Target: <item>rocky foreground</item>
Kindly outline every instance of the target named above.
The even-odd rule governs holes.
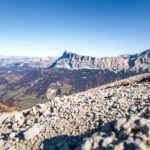
[[[39,104],[25,111],[8,113],[1,114],[0,119],[0,149],[5,150],[42,150],[65,149],[63,150],[77,149],[87,150],[96,149],[100,149],[104,150],[109,149],[121,150],[126,149],[141,149],[145,150],[150,149],[150,73],[149,73],[124,80],[97,88],[81,93],[69,96],[65,96],[61,98],[57,97],[50,101],[44,104]]]

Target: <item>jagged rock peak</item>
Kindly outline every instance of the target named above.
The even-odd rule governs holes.
[[[140,53],[141,55],[144,54],[149,55],[150,57],[150,49],[146,50]]]
[[[76,55],[78,54],[71,52],[73,51],[67,50],[65,50],[63,54],[60,58],[62,59],[63,58],[68,58],[74,56],[72,55]]]
[[[63,54],[72,54],[74,53],[70,50],[65,50]]]

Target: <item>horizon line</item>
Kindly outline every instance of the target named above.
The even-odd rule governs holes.
[[[3,54],[0,54],[0,57],[21,57],[34,58],[38,58],[51,57],[58,58],[62,56],[64,52],[66,52],[76,54],[82,56],[92,57],[101,58],[110,57],[114,57],[126,55],[132,55],[139,54],[146,51],[150,50],[150,48],[145,49],[147,50],[143,50],[139,52],[135,53],[131,53],[127,54],[126,52],[126,54],[122,54],[109,56],[98,56],[98,57],[90,55],[84,55],[74,52],[71,50],[69,50],[65,49],[62,54],[61,56],[46,55],[19,55],[5,54],[7,55]]]

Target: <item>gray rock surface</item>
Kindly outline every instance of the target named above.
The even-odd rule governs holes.
[[[46,103],[37,105],[30,109],[25,110],[21,112],[2,114],[0,118],[0,149],[5,150],[9,149],[16,150],[39,150],[46,149],[44,150],[63,149],[65,150],[76,149],[90,150],[95,149],[114,149],[118,150],[123,149],[150,149],[150,109],[150,74],[145,74],[114,83],[69,96],[65,96],[61,98],[57,97]]]
[[[125,149],[139,149],[146,150],[150,149],[150,120],[145,118],[137,117],[136,115],[132,115],[123,118],[116,121],[113,121],[104,125],[102,129],[98,132],[94,133],[90,138],[84,139],[84,140],[81,145],[79,145],[76,149],[84,150],[97,149],[99,148],[104,149],[124,150]],[[109,129],[109,133],[108,131]]]

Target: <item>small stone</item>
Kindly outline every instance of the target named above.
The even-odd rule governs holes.
[[[123,143],[119,143],[119,144],[115,146],[114,150],[124,150],[124,146]]]
[[[91,150],[92,148],[92,144],[90,140],[87,140],[83,146],[82,145],[82,150]]]
[[[21,119],[23,120],[24,118],[23,113],[21,112],[17,113],[14,115],[14,122],[15,122]]]
[[[1,149],[4,145],[5,144],[4,140],[0,139],[0,147]]]
[[[110,137],[106,137],[103,142],[102,145],[103,147],[107,147],[108,146],[113,142],[114,136],[114,135]]]
[[[25,141],[26,140],[28,140],[33,138],[37,135],[44,129],[44,125],[34,125],[34,126],[30,128],[26,131],[23,133]]]
[[[12,133],[11,132],[9,136],[12,140],[16,135],[16,134],[17,133],[13,132]]]

